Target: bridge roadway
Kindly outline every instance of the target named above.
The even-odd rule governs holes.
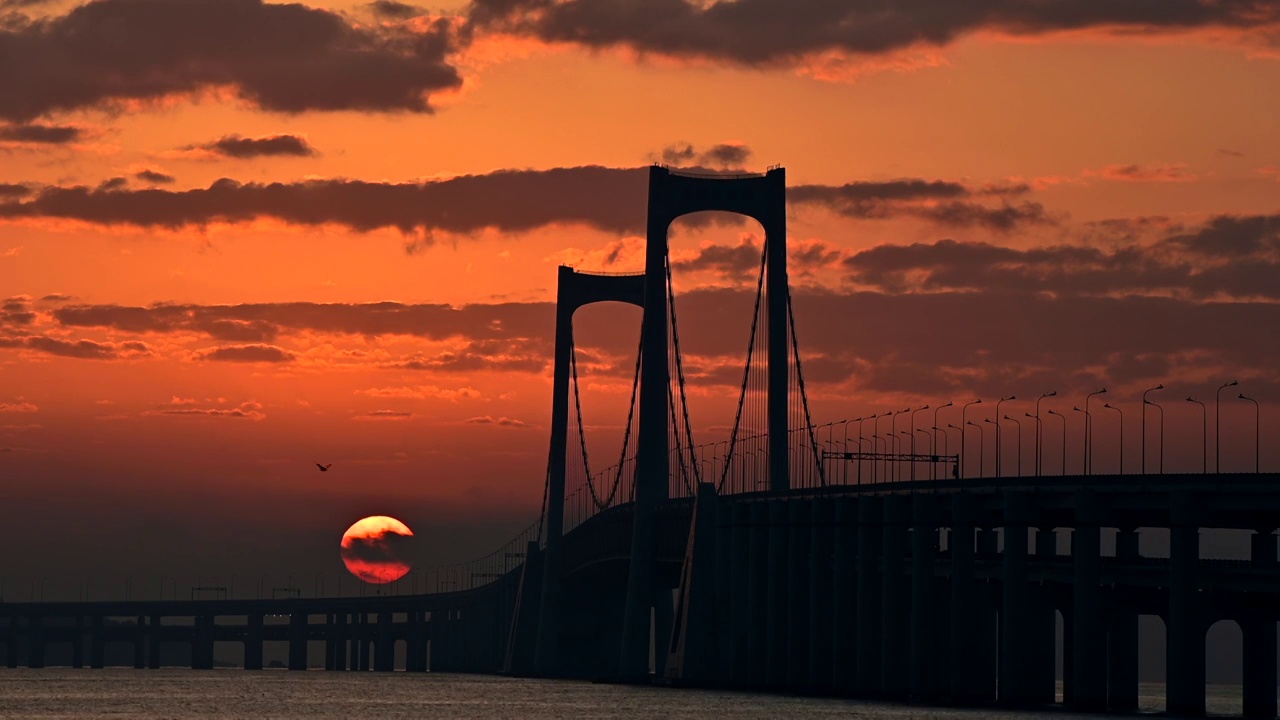
[[[656,511],[653,623],[655,674],[673,683],[971,705],[1037,706],[1055,702],[1055,658],[1062,653],[1066,706],[1081,710],[1133,711],[1137,703],[1137,617],[1144,614],[1162,617],[1167,635],[1168,708],[1173,715],[1204,715],[1205,632],[1217,620],[1237,621],[1244,633],[1245,716],[1276,717],[1276,624],[1280,617],[1280,575],[1274,531],[1280,515],[1280,475],[1274,474],[1059,477],[903,482],[720,496],[704,484],[695,499],[666,500]],[[406,670],[459,671],[602,679],[616,677],[630,558],[631,504],[608,508],[565,534],[559,575],[561,608],[554,666],[535,665],[541,553],[531,544],[526,565],[487,585],[465,591],[425,595],[346,598],[48,603],[0,603],[0,636],[8,665],[42,666],[47,644],[72,642],[75,657],[100,667],[106,642],[133,643],[136,667],[156,667],[161,642],[190,642],[193,667],[211,667],[214,641],[244,642],[246,668],[261,668],[263,641],[288,641],[290,668],[306,669],[308,641],[324,642],[326,669],[393,669],[396,642],[406,642]],[[1201,528],[1234,528],[1253,532],[1248,562],[1200,559]],[[1169,557],[1142,557],[1138,550],[1138,529],[1166,529]],[[1102,555],[1102,529],[1115,528],[1115,555]],[[1066,625],[1063,648],[1055,640],[1056,613]]]

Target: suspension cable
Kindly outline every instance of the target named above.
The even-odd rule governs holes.
[[[803,377],[790,288],[787,288],[787,307],[790,326],[794,361],[805,419],[805,424],[812,448],[821,487],[827,487],[825,472],[817,444],[811,417],[805,384]]]
[[[627,449],[629,445],[632,432],[633,420],[637,403],[637,394],[642,364],[643,343],[644,335],[642,327],[637,348],[637,357],[634,372],[630,403],[618,465],[612,488],[609,494],[609,502],[611,503],[619,487],[623,475]]]
[[[675,353],[675,362],[680,393],[684,429],[689,453],[689,461],[693,468],[693,476],[697,484],[701,482],[700,470],[697,464],[693,449],[694,444],[688,409],[685,378],[683,368],[676,317],[674,292],[672,278],[670,257],[669,252],[664,262],[666,275],[671,332]],[[681,465],[685,460],[681,455]],[[691,495],[697,494],[691,490]]]
[[[607,499],[602,501],[598,492],[593,483],[589,463],[589,457],[585,437],[585,431],[582,418],[579,384],[576,361],[576,346],[571,335],[569,343],[570,347],[570,366],[579,438],[587,484],[591,497],[598,510],[603,510],[610,505],[618,489],[617,481],[613,486]]]
[[[741,384],[741,389],[731,433],[724,470],[717,486],[717,493],[720,493],[728,477],[732,458],[737,443],[744,406],[748,391],[748,384],[759,322],[765,275],[765,264],[767,256],[767,238],[762,244],[761,260],[751,330],[748,345],[746,363]]]

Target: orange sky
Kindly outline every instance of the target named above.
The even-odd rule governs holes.
[[[363,514],[395,514],[418,531],[417,565],[481,555],[537,517],[548,431],[555,266],[628,271],[641,266],[645,165],[657,161],[713,168],[787,166],[798,333],[808,354],[815,421],[837,420],[900,406],[1060,390],[1062,412],[1102,384],[1128,413],[1127,464],[1137,455],[1137,394],[1160,381],[1168,386],[1169,465],[1178,470],[1199,466],[1199,416],[1181,397],[1206,398],[1227,378],[1263,402],[1263,434],[1280,379],[1274,370],[1280,196],[1280,15],[1231,2],[1174,1],[1119,18],[1107,3],[1042,3],[1015,18],[975,1],[962,14],[933,12],[930,1],[848,3],[847,17],[824,17],[826,2],[665,3],[672,17],[613,18],[603,0],[539,3],[454,2],[430,8],[346,1],[300,6],[202,0],[153,9],[161,0],[0,4],[0,131],[0,346],[0,536],[10,548],[47,538],[5,568],[10,588],[44,575],[70,586],[85,576],[221,573],[338,573],[337,537]],[[671,246],[687,352],[708,374],[694,379],[693,424],[712,440],[732,418],[734,389],[710,379],[744,355],[759,238],[754,222],[678,223]],[[579,346],[597,360],[584,369],[584,408],[599,454],[617,452],[639,310],[591,307],[578,315]],[[1251,406],[1224,403],[1224,469],[1252,467]],[[741,306],[742,327],[715,327],[713,306]],[[1116,463],[1114,442],[1103,438],[1095,463]],[[1280,455],[1264,446],[1262,464],[1277,467]]]

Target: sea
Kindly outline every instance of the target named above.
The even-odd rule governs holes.
[[[433,673],[361,673],[218,670],[197,671],[182,669],[140,670],[0,669],[0,717],[25,719],[98,718],[153,720],[256,718],[289,719],[329,719],[374,718],[384,720],[446,718],[786,718],[857,718],[969,720],[1091,717],[1058,711],[1016,712],[987,709],[951,709],[874,702],[723,691],[683,689]],[[1239,686],[1210,686],[1206,695],[1210,715],[1238,716],[1242,710]],[[1145,713],[1163,711],[1164,685],[1142,685],[1140,702]]]

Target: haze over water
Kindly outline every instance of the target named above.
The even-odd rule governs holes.
[[[33,670],[0,670],[0,717],[29,719],[126,717],[139,719],[232,718],[333,718],[376,717],[382,720],[479,717],[542,718],[581,717],[641,718],[673,717],[796,718],[842,717],[959,720],[1090,717],[1053,712],[1013,712],[984,709],[950,709],[848,700],[695,690],[686,690],[467,675],[340,673],[268,671],[250,673],[236,670],[194,671],[179,669],[137,671],[129,669],[83,670],[55,669]],[[1208,710],[1211,715],[1239,715],[1241,698],[1238,686],[1209,686]],[[1150,712],[1163,710],[1164,685],[1142,684],[1140,709]]]

